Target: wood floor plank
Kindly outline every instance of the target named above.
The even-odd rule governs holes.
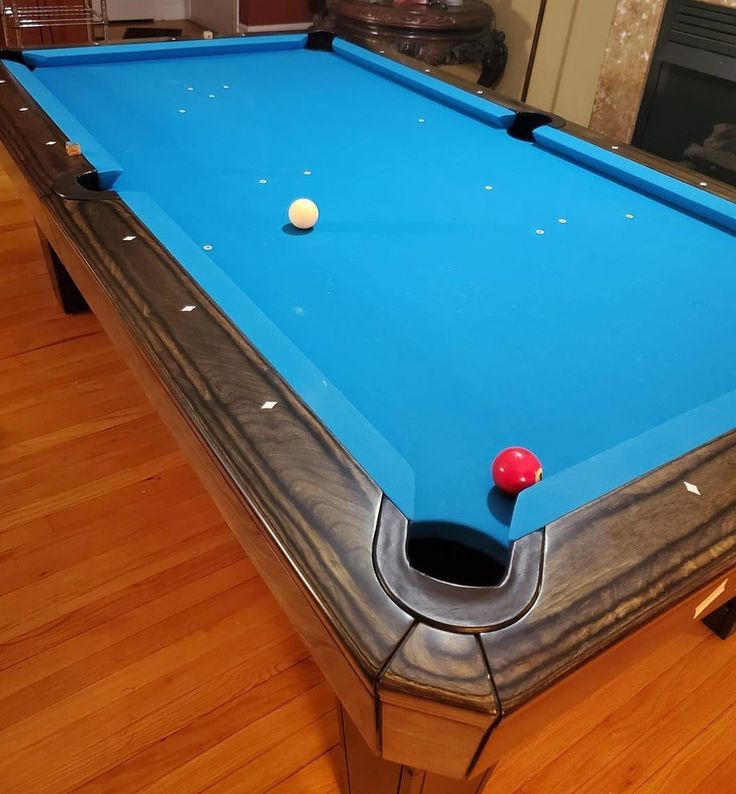
[[[111,472],[105,476],[97,477],[93,480],[49,493],[39,494],[32,478],[28,489],[34,493],[18,494],[18,506],[0,515],[0,532],[26,522],[51,514],[77,502],[116,490],[128,484],[141,482],[153,475],[162,473],[181,464],[182,458],[180,452],[170,452],[129,467]],[[88,476],[95,476],[97,471],[89,471]],[[64,480],[71,479],[65,476]]]
[[[10,529],[4,530],[0,530],[0,555],[4,555],[16,547],[28,543],[37,542],[42,539],[47,539],[53,534],[48,516],[44,516],[17,525]]]
[[[16,356],[0,360],[0,394],[4,395],[17,391],[20,399],[32,402],[41,398],[45,389],[54,387],[79,379],[94,381],[97,370],[91,370],[90,367],[101,368],[100,372],[118,368],[109,342],[105,336],[100,333],[73,340],[62,340],[55,345],[51,356],[49,350],[45,349],[27,351]],[[48,290],[48,279],[44,284],[44,290]],[[140,393],[140,401],[145,402],[144,396]],[[54,303],[55,313],[58,313],[58,308]],[[0,307],[0,317],[4,316]],[[4,398],[1,405],[5,405]]]
[[[695,763],[703,774],[701,781],[691,790],[692,794],[715,794],[721,792],[727,792],[733,789],[736,781],[736,750],[734,746],[734,738],[731,732],[727,740],[726,757],[716,767],[709,769],[701,765],[696,758]]]
[[[80,787],[80,791],[115,794],[121,791],[137,791],[158,781],[240,731],[249,725],[265,717],[282,705],[288,703],[309,688],[318,684],[323,679],[310,657],[306,658],[254,688],[233,696],[231,700],[208,712],[177,731]]]
[[[337,745],[289,777],[267,790],[268,794],[341,794],[343,783],[343,751],[341,745]]]
[[[211,527],[202,527],[197,515],[191,521],[144,539],[138,539],[115,550],[79,564],[34,584],[17,589],[0,598],[0,643],[8,642],[28,631],[38,629],[70,612],[130,585],[143,581],[152,575],[219,546],[222,542],[221,537],[211,531]]]
[[[684,715],[696,706],[699,688],[727,674],[733,664],[734,650],[732,646],[708,634],[704,628],[696,626],[696,631],[703,634],[704,642],[696,644],[673,665],[663,668],[659,677],[652,683],[634,693],[607,717],[588,731],[579,740],[550,761],[541,772],[524,781],[524,794],[566,794],[592,786],[591,791],[599,784],[599,776],[609,764],[636,756],[632,748],[649,732],[662,738],[665,726],[674,724],[681,730],[686,730]],[[670,715],[681,714],[682,719],[672,720]],[[602,703],[602,713],[609,713]],[[568,750],[571,746],[576,750],[572,753]]]
[[[137,662],[61,702],[5,730],[4,752],[12,756],[14,764],[13,787],[8,792],[26,792],[35,784],[37,791],[64,790],[80,784],[115,764],[115,760],[124,760],[232,697],[232,693],[255,686],[305,657],[306,652],[281,614],[269,615],[258,598],[258,624],[244,629],[253,613],[243,610],[215,622],[208,632],[200,630],[141,661]],[[32,759],[44,757],[48,782],[38,782]],[[3,764],[0,760],[0,777],[5,778]]]
[[[709,637],[709,633],[699,624],[694,624],[687,629],[668,638],[666,642],[652,649],[650,653],[635,661],[627,671],[613,679],[596,694],[597,709],[591,709],[584,701],[551,722],[541,734],[525,747],[503,759],[494,773],[493,780],[501,791],[512,790],[522,781],[526,781],[529,792],[546,792],[559,785],[563,791],[569,780],[577,780],[590,769],[586,762],[595,742],[603,742],[608,749],[612,745],[605,739],[609,726],[601,727],[607,715],[617,712],[624,716],[654,675],[663,675],[669,671],[671,676],[677,676],[690,661],[683,665],[682,660],[689,654],[695,659],[700,647]],[[631,726],[626,722],[623,730],[618,730],[618,740],[625,741]],[[579,751],[571,755],[568,750],[573,746]]]
[[[11,437],[6,440],[6,445],[0,451],[0,466],[12,460],[19,460],[27,456],[57,447],[96,433],[105,431],[139,419],[151,413],[151,408],[145,405],[137,406],[123,405],[119,408],[107,406],[104,411],[97,409],[94,415],[71,424],[64,423],[59,426],[58,420],[53,422],[53,429],[37,428],[26,434],[25,427],[28,419],[15,425]]]
[[[671,683],[660,681],[660,687],[651,687],[652,697],[641,697],[632,707],[629,714],[620,718],[632,727],[624,733],[624,742],[613,741],[604,749],[606,738],[616,726],[604,725],[598,735],[598,745],[603,751],[587,757],[587,773],[577,778],[568,778],[568,793],[570,779],[576,780],[577,786],[573,791],[588,794],[602,791],[631,792],[641,788],[654,772],[658,771],[704,731],[708,729],[713,720],[736,701],[736,678],[734,674],[733,647],[713,636],[708,655],[701,654],[689,660],[686,679],[681,676],[672,678]],[[710,656],[722,660],[723,664],[713,671]],[[709,665],[697,664],[704,658],[709,658]],[[709,675],[698,674],[704,666]],[[651,712],[656,708],[656,717],[652,721]],[[687,695],[686,708],[681,706]]]
[[[143,789],[148,794],[175,794],[188,787],[195,791],[245,791],[256,767],[267,765],[269,759],[263,757],[270,751],[275,752],[272,786],[289,775],[293,770],[284,768],[283,755],[298,737],[309,738],[307,755],[314,751],[313,745],[331,747],[330,740],[336,738],[337,726],[334,697],[325,683],[321,683],[221,742],[215,747],[199,755],[170,774]],[[318,721],[325,717],[334,727],[334,735],[324,736],[331,729]]]
[[[707,777],[706,770],[717,769],[727,758],[736,740],[736,706],[731,704],[721,715],[707,726],[707,730],[696,733],[694,739],[686,744],[671,757],[666,757],[662,766],[634,790],[641,792],[652,791],[671,791],[692,792]],[[736,788],[736,780],[732,778],[729,784]]]
[[[204,554],[168,569],[144,582],[136,584],[64,617],[60,620],[44,626],[42,632],[31,632],[14,641],[10,648],[3,649],[4,675],[0,677],[0,697],[7,697],[67,668],[86,663],[89,657],[175,616],[179,615],[216,594],[230,589],[250,576],[252,566],[232,544],[223,544]]]
[[[308,732],[296,741],[285,741],[282,745],[273,747],[210,787],[211,794],[225,794],[236,791],[246,794],[260,794],[277,784],[292,777],[296,771],[304,767],[336,745],[339,740],[335,709],[329,709],[323,716],[305,725],[295,723],[293,727],[301,731],[308,727]],[[314,711],[323,710],[327,704],[319,704]]]
[[[118,553],[121,547],[148,540],[152,526],[156,528],[167,522],[171,527],[171,532],[177,533],[186,522],[198,522],[203,526],[216,526],[220,524],[219,517],[210,510],[210,504],[203,494],[187,498],[186,494],[164,519],[142,526],[140,521],[126,521],[115,515],[111,516],[104,531],[92,535],[76,525],[62,532],[49,521],[54,530],[52,538],[16,546],[12,551],[12,562],[5,564],[0,560],[0,597],[22,587],[29,587],[34,592],[39,591],[38,583],[44,580],[87,562],[96,567],[108,562],[100,556],[107,553]],[[227,534],[222,531],[223,542],[227,542]],[[127,510],[121,512],[125,515],[129,514]]]
[[[48,725],[54,722],[54,712],[51,707],[61,703],[60,712],[77,716],[90,707],[102,691],[105,704],[113,698],[109,693],[118,687],[118,672],[126,681],[131,671],[131,666],[136,665],[134,672],[138,683],[144,683],[144,668],[153,676],[163,660],[156,655],[162,652],[178,655],[177,662],[185,662],[187,645],[192,634],[214,629],[213,621],[217,621],[221,632],[230,630],[230,617],[236,624],[244,617],[238,608],[240,597],[253,597],[253,591],[262,591],[261,582],[257,579],[254,586],[246,587],[248,580],[216,594],[171,617],[105,648],[54,674],[49,675],[0,701],[0,730],[36,715]],[[82,687],[84,706],[79,706],[75,697]],[[13,732],[5,732],[6,741],[13,741]],[[34,738],[41,734],[31,726]],[[98,691],[91,689],[99,684]]]

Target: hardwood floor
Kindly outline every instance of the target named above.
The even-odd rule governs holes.
[[[286,791],[339,792],[340,773],[334,698],[307,653],[92,315],[64,317],[55,305],[32,224],[6,176],[0,173],[0,792],[11,792],[216,790],[245,792]]]
[[[0,792],[261,792],[330,794],[340,791],[340,764],[334,701],[320,674],[93,317],[62,315],[54,301],[31,221],[6,176],[0,172]],[[501,764],[488,789],[495,794],[596,794],[626,792],[720,793],[736,790],[736,641],[722,642],[698,626],[675,647],[657,648],[620,681],[600,691],[601,713],[613,716],[586,721],[573,710],[549,726],[543,737]],[[653,665],[662,672],[656,686],[638,686],[637,672]]]

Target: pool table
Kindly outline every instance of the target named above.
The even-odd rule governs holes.
[[[576,702],[595,706],[595,691],[648,647],[703,619],[723,639],[735,625],[736,563],[736,208],[734,191],[535,110],[402,59],[316,31],[309,34],[0,52],[0,136],[2,160],[34,215],[54,287],[66,312],[92,308],[134,371],[336,692],[351,794],[480,792],[496,763]],[[544,480],[513,499],[493,488],[489,469],[496,452],[510,445],[529,446],[544,462]],[[288,224],[288,204],[302,195],[316,201],[322,215],[313,231],[300,231]],[[68,154],[66,141],[79,143],[82,155]]]

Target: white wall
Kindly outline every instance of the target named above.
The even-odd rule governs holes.
[[[617,0],[550,0],[540,40],[528,98],[530,103],[552,111],[574,122],[588,126]]]
[[[146,19],[164,20],[169,19],[186,19],[188,9],[186,0],[107,0],[108,12],[111,21],[119,20]]]
[[[549,0],[543,25],[527,102],[545,110],[555,112],[572,121],[585,125],[589,122],[601,67],[611,26],[616,0]],[[516,99],[520,98],[529,59],[531,45],[541,0],[486,0],[496,11],[498,28],[506,32],[509,51],[509,61],[507,70],[498,87],[501,92]]]
[[[506,33],[506,39],[509,50],[509,59],[506,71],[497,89],[509,97],[520,99],[522,90],[533,36],[541,0],[484,0],[495,10],[497,27]],[[549,5],[554,6],[554,0],[550,0]]]

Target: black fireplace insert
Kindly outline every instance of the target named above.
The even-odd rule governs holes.
[[[640,148],[691,168],[711,177],[736,186],[736,9],[690,0],[668,0],[632,142]]]

